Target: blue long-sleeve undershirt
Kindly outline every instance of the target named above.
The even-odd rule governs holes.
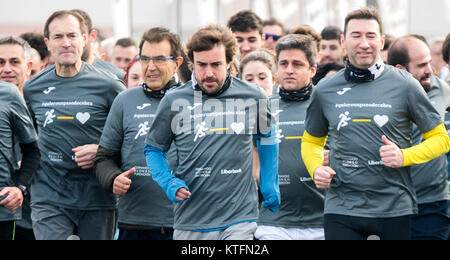
[[[273,125],[270,133],[264,136],[260,135],[254,135],[257,145],[258,153],[260,160],[260,180],[259,185],[261,193],[264,199],[262,206],[267,208],[273,212],[277,211],[281,202],[280,190],[279,189],[278,166],[278,162],[279,148],[277,134],[277,129],[276,125]]]
[[[175,177],[172,173],[168,162],[166,156],[165,152],[157,148],[145,144],[144,151],[145,155],[147,164],[152,175],[153,180],[159,184],[162,187],[170,201],[177,203],[181,201],[176,200],[176,192],[181,188],[185,188],[189,190],[185,182],[180,179]]]
[[[279,188],[278,171],[278,155],[279,151],[276,126],[274,125],[271,132],[266,135],[253,135],[257,143],[258,152],[260,159],[260,190],[264,200],[262,206],[274,212],[278,210],[281,200]],[[166,153],[160,149],[147,145],[144,148],[147,164],[152,175],[153,180],[159,184],[163,189],[171,202],[179,202],[176,198],[176,192],[181,188],[185,188],[189,190],[185,182],[180,179],[175,177],[172,173],[166,157]]]

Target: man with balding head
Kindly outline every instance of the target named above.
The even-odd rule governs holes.
[[[412,177],[419,206],[419,213],[412,220],[412,239],[422,239],[445,240],[448,238],[449,228],[448,222],[449,188],[447,178],[447,160],[445,154],[427,163],[412,166]],[[416,36],[404,36],[395,41],[391,47],[388,54],[388,63],[391,65],[409,72],[420,82],[432,103],[443,119],[447,108],[450,106],[450,87],[443,81],[433,74],[431,51],[427,43]],[[414,144],[420,144],[423,140],[417,127],[414,124],[413,140]]]

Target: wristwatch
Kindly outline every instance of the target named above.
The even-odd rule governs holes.
[[[23,185],[18,185],[17,188],[21,190],[23,195],[23,196],[27,196],[28,192],[27,187]]]

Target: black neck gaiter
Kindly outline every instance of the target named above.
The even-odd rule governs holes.
[[[162,99],[167,92],[169,90],[176,87],[180,86],[180,83],[175,80],[177,79],[173,78],[166,84],[166,85],[163,89],[155,91],[156,90],[153,90],[144,83],[143,84],[143,90],[146,95],[153,98]]]
[[[286,90],[282,85],[279,90],[279,94],[282,100],[287,101],[305,101],[309,99],[311,95],[313,88],[313,84],[310,82],[307,86],[299,90],[294,91],[290,91]]]
[[[360,69],[353,66],[347,58],[345,61],[345,78],[348,82],[355,83],[365,83],[373,81],[380,76],[382,72],[383,72],[385,67],[384,62],[380,59],[372,66],[368,69],[364,70],[365,69]]]

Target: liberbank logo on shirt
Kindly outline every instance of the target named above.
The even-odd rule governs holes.
[[[251,134],[256,134],[258,130],[263,133],[269,133],[271,129],[271,121],[274,116],[269,114],[269,99],[256,100],[252,99],[219,99],[211,98],[204,100],[200,91],[196,91],[194,97],[193,103],[186,99],[177,99],[173,101],[170,109],[178,114],[171,121],[172,132],[176,134],[193,134],[194,138],[193,141],[196,142],[209,135],[216,134],[238,135]],[[278,106],[271,103],[272,111],[278,111]]]
[[[200,168],[195,168],[195,178],[206,178],[210,177],[213,171],[213,168],[211,167],[204,167]],[[233,175],[240,174],[243,172],[241,168],[237,168],[239,169],[220,169],[219,173],[222,175]]]

